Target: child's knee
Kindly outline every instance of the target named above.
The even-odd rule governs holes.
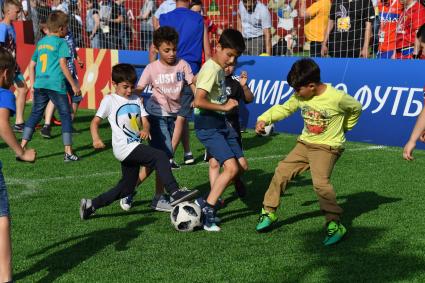
[[[228,173],[232,179],[238,175],[239,171],[239,165],[234,159],[225,162],[224,171]]]
[[[220,165],[218,161],[216,159],[212,158],[209,161],[209,165],[210,169],[216,170],[219,169]]]
[[[237,161],[239,162],[240,170],[241,172],[239,173],[242,173],[248,170],[249,168],[247,161],[245,158],[241,158]]]

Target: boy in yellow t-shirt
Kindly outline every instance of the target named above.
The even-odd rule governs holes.
[[[300,108],[304,123],[304,128],[294,148],[285,159],[279,162],[263,201],[263,207],[256,230],[262,232],[268,230],[277,219],[275,212],[279,206],[281,193],[285,191],[287,183],[298,174],[310,169],[314,188],[319,200],[320,208],[325,215],[327,235],[323,243],[329,245],[336,243],[345,235],[346,229],[340,222],[340,216],[343,209],[337,204],[335,191],[329,181],[334,165],[343,152],[343,145],[345,141],[345,132],[352,129],[357,122],[361,113],[362,106],[359,102],[349,95],[321,82],[319,66],[311,59],[302,59],[295,62],[288,75],[287,80],[289,85],[294,88],[295,94],[286,102],[282,105],[275,105],[257,118],[256,133],[263,133],[265,126],[285,118]]]

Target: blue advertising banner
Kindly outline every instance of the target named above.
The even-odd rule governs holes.
[[[403,146],[407,140],[419,114],[422,109],[424,100],[425,70],[425,61],[417,60],[402,61],[398,60],[315,58],[321,69],[322,81],[347,92],[363,104],[363,112],[357,126],[347,134],[347,140],[394,146]],[[248,105],[241,105],[242,123],[249,128],[253,128],[258,116],[272,106],[283,103],[293,94],[293,90],[286,81],[286,77],[293,63],[300,58],[292,57],[274,57],[240,56],[234,75],[239,75],[241,71],[247,71],[249,79],[248,85],[255,95],[254,102]],[[275,131],[299,134],[304,126],[299,113],[295,113],[290,117],[275,124]],[[147,52],[119,51],[119,62],[135,64],[140,72],[148,62]],[[419,148],[425,149],[424,145],[417,144]]]

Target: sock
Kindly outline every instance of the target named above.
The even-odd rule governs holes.
[[[184,155],[185,157],[191,155],[193,155],[191,151],[187,152],[185,152]]]

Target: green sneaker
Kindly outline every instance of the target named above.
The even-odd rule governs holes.
[[[336,221],[333,221],[329,222],[326,229],[327,231],[327,235],[323,243],[326,247],[327,246],[334,244],[338,242],[343,238],[346,233],[346,228],[340,223],[334,222]]]
[[[258,232],[262,232],[268,230],[272,224],[273,223],[277,220],[277,217],[275,213],[273,212],[269,212],[267,211],[263,208],[260,215],[258,225],[257,223],[256,230]]]

